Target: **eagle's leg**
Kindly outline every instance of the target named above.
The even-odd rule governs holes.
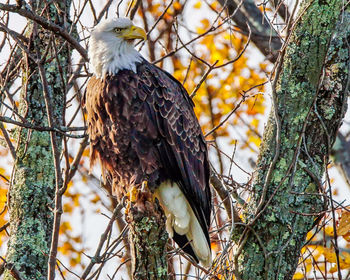
[[[129,235],[131,252],[133,279],[138,280],[151,279],[162,280],[168,279],[167,269],[166,248],[168,237],[165,227],[165,216],[163,211],[158,202],[153,199],[153,194],[150,189],[147,181],[143,181],[141,184],[134,186],[129,189],[127,197],[128,199],[127,204],[126,219],[129,225],[130,231]]]
[[[128,215],[130,210],[131,204],[136,202],[137,201],[138,193],[137,187],[134,184],[129,190],[126,195],[127,200],[126,201],[125,212],[126,218]]]
[[[148,181],[144,180],[141,185],[132,185],[130,189],[128,191],[126,195],[127,199],[126,208],[126,216],[130,210],[131,204],[138,205],[142,202],[144,203],[146,201],[153,202],[154,200],[150,190],[148,186]]]

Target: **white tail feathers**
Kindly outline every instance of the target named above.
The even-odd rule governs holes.
[[[157,189],[155,194],[164,210],[167,218],[166,225],[166,229],[170,237],[174,236],[174,231],[180,235],[186,235],[195,254],[204,266],[210,266],[211,262],[211,252],[206,237],[195,215],[186,198],[176,183],[165,181]]]

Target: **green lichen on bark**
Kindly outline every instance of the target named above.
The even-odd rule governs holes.
[[[17,128],[14,135],[17,141],[16,157],[9,193],[10,235],[6,257],[7,267],[14,265],[20,274],[21,279],[47,279],[47,265],[52,232],[55,189],[55,171],[50,136],[48,132],[42,132],[21,128]],[[22,72],[22,89],[19,112],[28,122],[36,126],[48,126],[46,108],[43,95],[43,87],[36,62],[29,58],[26,53],[23,53],[24,60]],[[62,125],[65,100],[65,87],[68,75],[68,59],[71,53],[67,44],[59,37],[54,37],[54,42],[62,49],[56,59],[51,59],[43,64],[48,84],[48,88],[53,109],[53,116],[57,125]],[[51,33],[30,22],[27,33],[29,43],[28,48],[34,58],[45,54]],[[32,5],[39,14],[45,8],[55,22],[63,24],[63,17],[60,13],[64,10],[69,15],[70,1],[62,1],[58,4],[47,5],[41,1],[31,1]],[[4,280],[14,279],[9,270],[4,272]],[[46,55],[55,58],[55,53],[52,47]],[[59,144],[57,148],[61,151],[61,136],[56,135]],[[60,12],[54,5],[60,5]]]
[[[14,264],[24,279],[46,279],[47,257],[49,251],[49,247],[52,227],[53,215],[49,209],[53,207],[52,201],[54,194],[54,185],[55,179],[53,168],[52,152],[50,148],[50,139],[47,133],[32,132],[29,141],[27,141],[28,131],[21,131],[20,138],[19,149],[17,153],[17,159],[14,176],[9,195],[10,229],[10,237],[6,259],[7,263]],[[12,279],[9,273],[5,273],[4,279]],[[45,140],[47,145],[42,145]],[[25,152],[25,146],[28,146]]]
[[[168,279],[167,275],[166,252],[165,248],[167,243],[168,237],[164,225],[159,224],[159,221],[154,217],[148,216],[150,217],[144,217],[140,220],[136,221],[134,227],[135,231],[133,235],[133,247],[138,249],[135,250],[137,264],[135,264],[134,275],[134,279]]]
[[[342,0],[329,0],[327,1],[304,1],[300,9],[300,20],[296,25],[287,47],[283,62],[282,70],[277,82],[276,91],[277,110],[281,125],[279,157],[273,167],[271,179],[265,184],[265,179],[276,151],[276,123],[274,114],[271,114],[265,131],[258,162],[252,197],[245,213],[245,222],[250,223],[255,217],[258,210],[265,209],[253,225],[255,234],[250,233],[242,251],[238,258],[238,270],[242,279],[291,279],[298,263],[299,252],[305,241],[306,234],[311,228],[315,218],[325,205],[319,190],[319,182],[322,178],[326,161],[344,112],[346,97],[345,85],[348,80],[339,74],[348,70],[349,55],[345,39],[349,36],[349,25],[343,25],[347,31],[333,40],[328,52],[328,46],[341,11]],[[326,81],[321,74],[326,61],[326,72],[333,68],[342,69],[335,74],[341,89],[334,94],[322,88]],[[267,191],[263,204],[266,208],[257,209],[265,187]],[[233,234],[236,241],[242,232],[241,228]],[[332,60],[332,49],[335,45],[339,46]],[[256,240],[256,235],[260,236],[260,241]],[[341,62],[334,59],[341,57]]]
[[[157,202],[153,197],[153,194],[148,190],[138,190],[138,197],[136,202],[129,202],[127,209],[127,220],[129,224],[130,233],[129,237],[130,241],[133,280],[161,280],[172,279],[168,277],[167,259],[166,256],[166,246],[168,239],[168,235],[165,228],[165,216],[161,208]]]

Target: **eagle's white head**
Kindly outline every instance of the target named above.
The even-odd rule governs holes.
[[[101,78],[107,74],[115,74],[122,69],[128,69],[136,72],[136,63],[142,60],[142,55],[133,48],[133,41],[136,39],[146,39],[146,33],[142,28],[134,26],[131,20],[127,18],[115,18],[102,21],[98,24],[95,27],[91,33],[89,44],[88,54],[92,71],[96,77]]]

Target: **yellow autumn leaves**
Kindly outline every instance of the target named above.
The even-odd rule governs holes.
[[[337,220],[336,235],[339,246],[338,259],[337,258],[337,254],[333,244],[335,236],[333,225],[328,225],[323,228],[323,233],[318,233],[323,235],[322,239],[317,238],[317,235],[313,232],[309,232],[307,238],[309,244],[303,247],[302,252],[301,250],[302,256],[299,262],[303,262],[304,272],[299,271],[295,273],[293,279],[305,279],[305,276],[309,274],[313,270],[324,275],[328,273],[336,273],[338,270],[338,261],[339,263],[339,269],[341,270],[350,268],[350,208],[345,208],[342,210],[337,210],[340,214],[340,218]]]

